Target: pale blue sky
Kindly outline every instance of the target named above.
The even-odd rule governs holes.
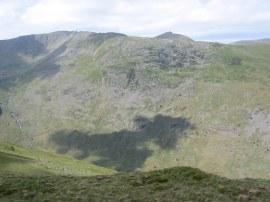
[[[0,0],[0,39],[5,39],[35,33],[46,33],[59,30],[105,32],[118,32],[135,36],[147,36],[152,37],[168,31],[186,35],[197,40],[202,40],[228,42],[247,39],[270,38],[270,0]]]

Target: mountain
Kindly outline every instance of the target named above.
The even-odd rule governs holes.
[[[6,201],[61,201],[154,201],[226,201],[269,201],[270,191],[270,184],[266,181],[248,179],[242,180],[231,180],[203,172],[198,169],[187,167],[176,167],[173,168],[143,173],[122,174],[88,177],[54,176],[48,176],[22,177],[14,175],[4,176],[0,174],[1,185],[0,188],[0,201]]]
[[[14,39],[0,41],[0,105],[2,112],[0,119],[0,139],[30,148],[46,150],[68,155],[80,160],[119,171],[147,171],[176,166],[190,166],[197,167],[205,171],[233,178],[270,178],[269,168],[270,126],[269,84],[270,76],[269,72],[270,52],[269,42],[246,44],[225,44],[195,41],[187,37],[169,32],[153,38],[132,37],[116,33],[70,32],[61,31],[47,34],[24,36]]]

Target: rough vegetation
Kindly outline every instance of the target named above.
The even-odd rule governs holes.
[[[69,155],[81,160],[121,171],[152,170],[175,166],[191,166],[232,178],[270,178],[270,129],[269,80],[270,48],[268,40],[225,45],[217,43],[197,42],[184,36],[171,33],[166,33],[154,38],[137,38],[114,33],[59,32],[49,34],[26,36],[0,42],[0,100],[2,111],[0,118],[0,139],[30,147],[50,150]]]
[[[270,184],[266,182],[261,182],[254,180],[230,180],[206,173],[194,168],[186,167],[177,167],[168,169],[142,173],[122,174],[91,177],[78,177],[56,176],[27,176],[29,177],[12,175],[4,176],[0,176],[0,200],[3,201],[96,201],[187,201],[261,201],[269,202],[270,192]]]

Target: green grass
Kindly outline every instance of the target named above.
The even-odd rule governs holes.
[[[203,70],[203,74],[202,78],[206,81],[212,81],[217,82],[232,81],[255,82],[265,83],[269,81],[270,75],[269,70],[270,54],[270,50],[269,45],[263,44],[255,44],[251,45],[222,45],[214,48],[214,50],[217,55],[221,60],[210,65],[205,69]],[[237,58],[241,59],[241,63],[237,65],[233,65],[232,62],[233,58]]]
[[[194,168],[188,167],[177,167],[173,168],[143,173],[122,174],[91,177],[79,177],[49,176],[45,177],[33,176],[29,177],[14,175],[0,176],[0,201],[14,201],[18,200],[23,201],[229,201],[268,201],[270,196],[270,186],[269,182],[261,182],[254,180],[230,180],[206,173]]]
[[[103,74],[103,70],[99,68],[97,68],[93,69],[86,77],[85,80],[88,81],[97,81],[101,78]]]
[[[0,175],[5,174],[21,174],[30,176],[33,175],[46,175],[50,174],[57,175],[63,175],[84,176],[106,174],[110,174],[115,172],[112,170],[96,166],[83,162],[74,159],[69,157],[52,153],[32,149],[28,149],[10,144],[5,142],[0,142]]]
[[[98,81],[102,76],[104,71],[100,66],[96,65],[94,57],[86,55],[80,55],[76,60],[76,64],[75,64],[78,68],[76,69],[75,74],[81,75],[80,74],[84,75],[84,81],[91,82],[91,81],[94,82]]]
[[[46,167],[41,165],[29,158],[27,158],[20,156],[7,153],[0,152],[0,167],[1,175],[13,173],[21,174],[26,175],[40,175],[47,175],[51,173],[50,171],[46,169]]]

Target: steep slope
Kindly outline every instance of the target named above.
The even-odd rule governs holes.
[[[51,70],[55,68],[53,65],[52,60],[55,56],[56,58],[62,50],[65,49],[65,44],[70,38],[75,33],[71,32],[62,32],[57,32],[49,34],[23,36],[21,37],[9,40],[4,40],[0,41],[0,57],[1,61],[0,76],[1,82],[8,80],[21,79],[26,76],[23,74],[28,74],[35,69],[34,72],[37,69],[44,73],[40,68],[46,66],[46,74],[49,75]],[[44,76],[43,74],[38,76]]]
[[[6,174],[15,175],[29,176],[46,175],[61,175],[84,176],[98,175],[107,174],[111,174],[116,172],[105,168],[99,167],[70,158],[65,156],[47,152],[35,150],[31,150],[27,149],[4,142],[0,141],[0,175],[8,175]]]
[[[155,38],[145,38],[131,37],[115,33],[62,32],[45,35],[31,36],[26,41],[36,40],[43,44],[45,48],[36,48],[36,42],[24,44],[24,49],[16,48],[16,57],[26,62],[21,66],[12,65],[13,60],[9,58],[5,64],[0,66],[0,70],[9,76],[1,76],[1,100],[3,112],[0,118],[1,128],[1,139],[12,140],[30,147],[50,149],[62,154],[67,154],[82,160],[122,171],[149,170],[182,165],[198,167],[204,170],[231,177],[258,177],[269,178],[270,157],[269,98],[268,94],[270,74],[269,68],[270,48],[268,43],[261,43],[225,45],[216,43],[197,42],[181,35],[167,33]],[[14,56],[15,52],[11,51],[1,55]],[[21,38],[4,41],[13,44]],[[43,37],[53,41],[45,43]],[[15,69],[9,72],[8,67]]]
[[[230,180],[206,173],[199,170],[188,167],[176,167],[152,172],[90,177],[66,177],[52,176],[40,177],[34,176],[30,177],[14,176],[0,176],[1,183],[0,186],[0,201],[14,201],[18,200],[23,201],[115,201],[205,201],[261,201],[265,202],[269,201],[270,193],[270,183],[250,180]]]

